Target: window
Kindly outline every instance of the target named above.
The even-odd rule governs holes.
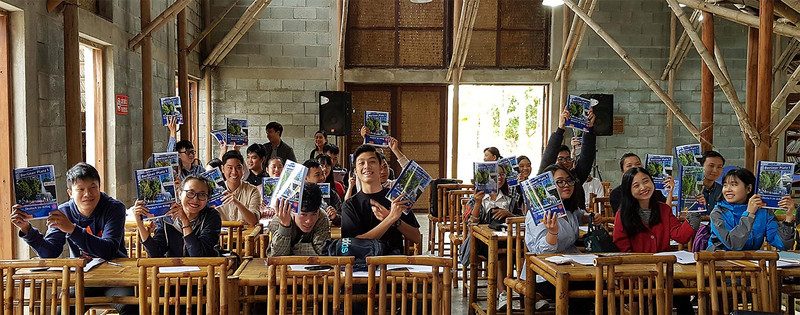
[[[81,111],[82,156],[84,161],[96,167],[101,177],[105,179],[105,120],[103,78],[103,54],[100,46],[92,43],[82,42],[79,51],[80,65]]]
[[[10,85],[10,71],[8,15],[0,10],[0,128],[0,132],[6,136],[0,137],[0,195],[8,197],[13,195],[13,189],[11,183],[13,183],[12,173],[13,163],[13,156],[11,139],[13,134],[11,110]],[[13,242],[15,229],[10,222],[10,211],[0,211],[0,232],[0,252],[0,259],[13,259]],[[0,208],[6,209],[10,209],[13,203],[12,198],[0,198]]]

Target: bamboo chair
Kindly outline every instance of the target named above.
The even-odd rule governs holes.
[[[264,228],[259,224],[247,229],[244,233],[244,252],[242,257],[253,257],[258,254],[257,249],[259,238]]]
[[[695,253],[697,265],[698,310],[701,315],[709,313],[708,298],[710,294],[710,308],[711,314],[727,314],[735,310],[747,310],[767,312],[777,312],[780,302],[776,263],[778,259],[778,253],[723,251],[717,252],[701,252]],[[708,280],[710,289],[705,285]]]
[[[36,259],[32,260],[0,260],[0,277],[2,281],[0,287],[0,313],[5,314],[56,314],[56,308],[60,306],[62,315],[70,314],[70,306],[74,305],[77,314],[82,314],[85,308],[84,299],[84,268],[86,261],[82,259]],[[30,273],[22,275],[21,269],[32,268],[44,268],[57,267],[63,268],[60,273],[52,272]],[[70,298],[70,288],[74,289],[75,298]],[[70,268],[76,269],[72,272]]]
[[[388,311],[395,315],[399,309],[399,314],[417,314],[417,308],[421,307],[422,315],[446,315],[451,314],[451,262],[448,258],[440,257],[405,256],[381,256],[377,257],[368,257],[367,262],[369,270],[368,287],[367,314],[374,315],[377,307],[377,314],[385,315]],[[388,269],[388,265],[405,265],[428,266],[432,267],[432,272],[393,271]]]
[[[428,214],[429,223],[428,236],[428,249],[430,253],[434,253],[437,249],[437,234],[438,223],[444,220],[442,216],[443,208],[447,206],[446,197],[446,192],[455,189],[466,189],[458,187],[470,186],[472,185],[462,185],[460,180],[458,184],[441,184],[437,186],[437,191],[432,193],[437,193],[437,214],[436,216]]]
[[[610,205],[610,201],[609,197],[595,197],[591,207],[593,213],[602,215],[601,220],[604,228],[608,231],[613,230],[613,223],[615,219],[615,215]]]
[[[605,309],[608,314],[654,314],[663,315],[672,314],[673,288],[673,269],[677,259],[673,256],[649,256],[638,255],[632,256],[601,257],[594,260],[595,269],[595,314],[603,314]],[[607,300],[607,307],[604,307],[604,300]]]
[[[526,280],[521,280],[521,275],[524,270],[525,256],[527,249],[525,242],[525,216],[519,217],[510,217],[505,219],[508,226],[508,235],[506,245],[507,252],[506,267],[506,275],[504,282],[506,289],[506,295],[508,298],[508,303],[506,307],[506,315],[512,315],[513,291],[519,293],[521,299],[527,295],[526,288]],[[520,304],[524,307],[524,303]]]
[[[144,258],[148,257],[146,252],[144,248],[141,244],[137,224],[135,221],[126,221],[125,224],[124,241],[126,245],[126,251],[129,258]],[[155,226],[154,220],[147,220],[143,222],[147,228],[152,231]]]
[[[466,192],[471,190],[474,185],[458,184],[444,184],[438,186],[439,190],[438,200],[437,217],[434,222],[428,224],[433,226],[433,229],[429,229],[429,243],[433,243],[429,247],[430,252],[434,254],[438,253],[439,257],[445,257],[445,250],[444,246],[449,239],[447,232],[453,233],[450,229],[452,218],[451,214],[457,205],[457,199],[453,200],[453,193],[459,194],[470,194]]]
[[[148,314],[207,313],[228,314],[228,259],[224,257],[187,257],[185,258],[144,258],[137,261],[139,272],[139,294],[140,314]],[[194,266],[199,267],[200,271],[169,273],[162,271],[159,267],[176,267],[178,266]]]
[[[463,218],[464,208],[471,198],[467,197],[462,197],[458,204],[457,208],[454,215],[460,217],[458,221],[453,221],[453,225],[454,232],[449,234],[451,247],[450,254],[452,262],[452,270],[455,271],[454,276],[453,287],[456,288],[460,279],[463,283],[462,290],[462,296],[467,297],[466,286],[466,282],[468,278],[468,266],[466,265],[460,266],[458,258],[459,247],[463,245],[468,229],[468,225],[464,223]]]
[[[474,190],[468,189],[470,190],[452,190],[447,192],[446,196],[447,206],[440,211],[441,218],[437,225],[438,241],[438,257],[445,257],[447,253],[452,252],[453,247],[451,242],[445,242],[450,240],[449,234],[456,233],[460,223],[463,223],[463,212],[458,211],[462,209],[459,206],[461,198],[470,196],[474,194]]]
[[[610,196],[611,186],[610,188],[611,184],[610,182],[601,182],[601,184],[603,188],[604,192],[604,196]]]
[[[238,221],[222,221],[222,229],[220,233],[219,240],[220,247],[224,250],[230,251],[242,256],[244,253],[244,243],[243,232],[245,228],[244,222]]]
[[[283,315],[287,313],[322,314],[352,314],[352,303],[353,271],[354,257],[331,257],[286,256],[268,258],[267,314],[273,315],[277,313]],[[318,271],[304,270],[293,270],[292,265],[320,265],[331,266],[331,269]],[[244,314],[249,314],[249,306],[246,305]]]

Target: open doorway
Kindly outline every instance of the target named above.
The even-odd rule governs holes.
[[[504,157],[525,155],[530,158],[534,171],[539,165],[542,148],[543,121],[542,116],[547,99],[547,85],[459,85],[458,134],[457,169],[456,178],[467,181],[472,178],[472,162],[483,161],[483,148],[496,146]],[[450,86],[451,105],[454,86]]]
[[[83,160],[92,165],[97,169],[102,178],[105,178],[105,121],[103,75],[103,52],[101,46],[81,40],[79,48],[80,68],[80,80],[81,102],[82,154]]]

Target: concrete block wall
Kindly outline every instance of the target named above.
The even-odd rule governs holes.
[[[214,75],[212,93],[213,129],[223,128],[226,117],[248,118],[250,143],[267,143],[265,127],[268,122],[277,121],[284,126],[283,141],[293,147],[298,159],[303,161],[313,149],[313,134],[319,127],[317,92],[335,88],[333,81],[333,66],[335,58],[335,48],[331,39],[336,37],[335,4],[333,0],[273,0],[256,22],[222,62]],[[211,34],[213,43],[221,40],[246,9],[249,3],[238,4]],[[211,10],[217,12],[223,10],[229,3],[214,1]],[[219,156],[219,148],[214,147],[213,156]]]
[[[644,159],[646,154],[666,154],[666,106],[602,39],[588,29],[569,80],[569,94],[596,93],[614,93],[614,116],[625,117],[625,133],[606,137],[598,137],[598,148],[597,163],[605,181],[610,181],[614,187],[620,183],[619,157],[626,152],[634,152]],[[663,1],[609,0],[599,3],[594,18],[627,52],[666,91],[668,82],[659,80],[669,57],[669,28],[671,11]],[[744,100],[747,35],[746,27],[717,18],[715,22],[715,34],[740,100]],[[715,95],[714,146],[726,159],[728,165],[744,165],[743,141],[736,116],[723,93],[717,88]],[[700,57],[691,46],[687,59],[676,73],[675,88],[675,102],[699,129],[700,125]],[[674,145],[699,143],[675,117],[674,122]]]

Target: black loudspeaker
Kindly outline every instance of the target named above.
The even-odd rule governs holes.
[[[598,104],[593,107],[593,112],[595,115],[594,133],[598,136],[609,136],[613,135],[613,126],[614,98],[612,94],[582,94],[581,97],[586,98],[594,99],[598,101]]]
[[[349,135],[350,131],[352,109],[351,100],[351,93],[342,91],[321,91],[319,94],[320,129],[324,131],[327,135],[344,136]]]

